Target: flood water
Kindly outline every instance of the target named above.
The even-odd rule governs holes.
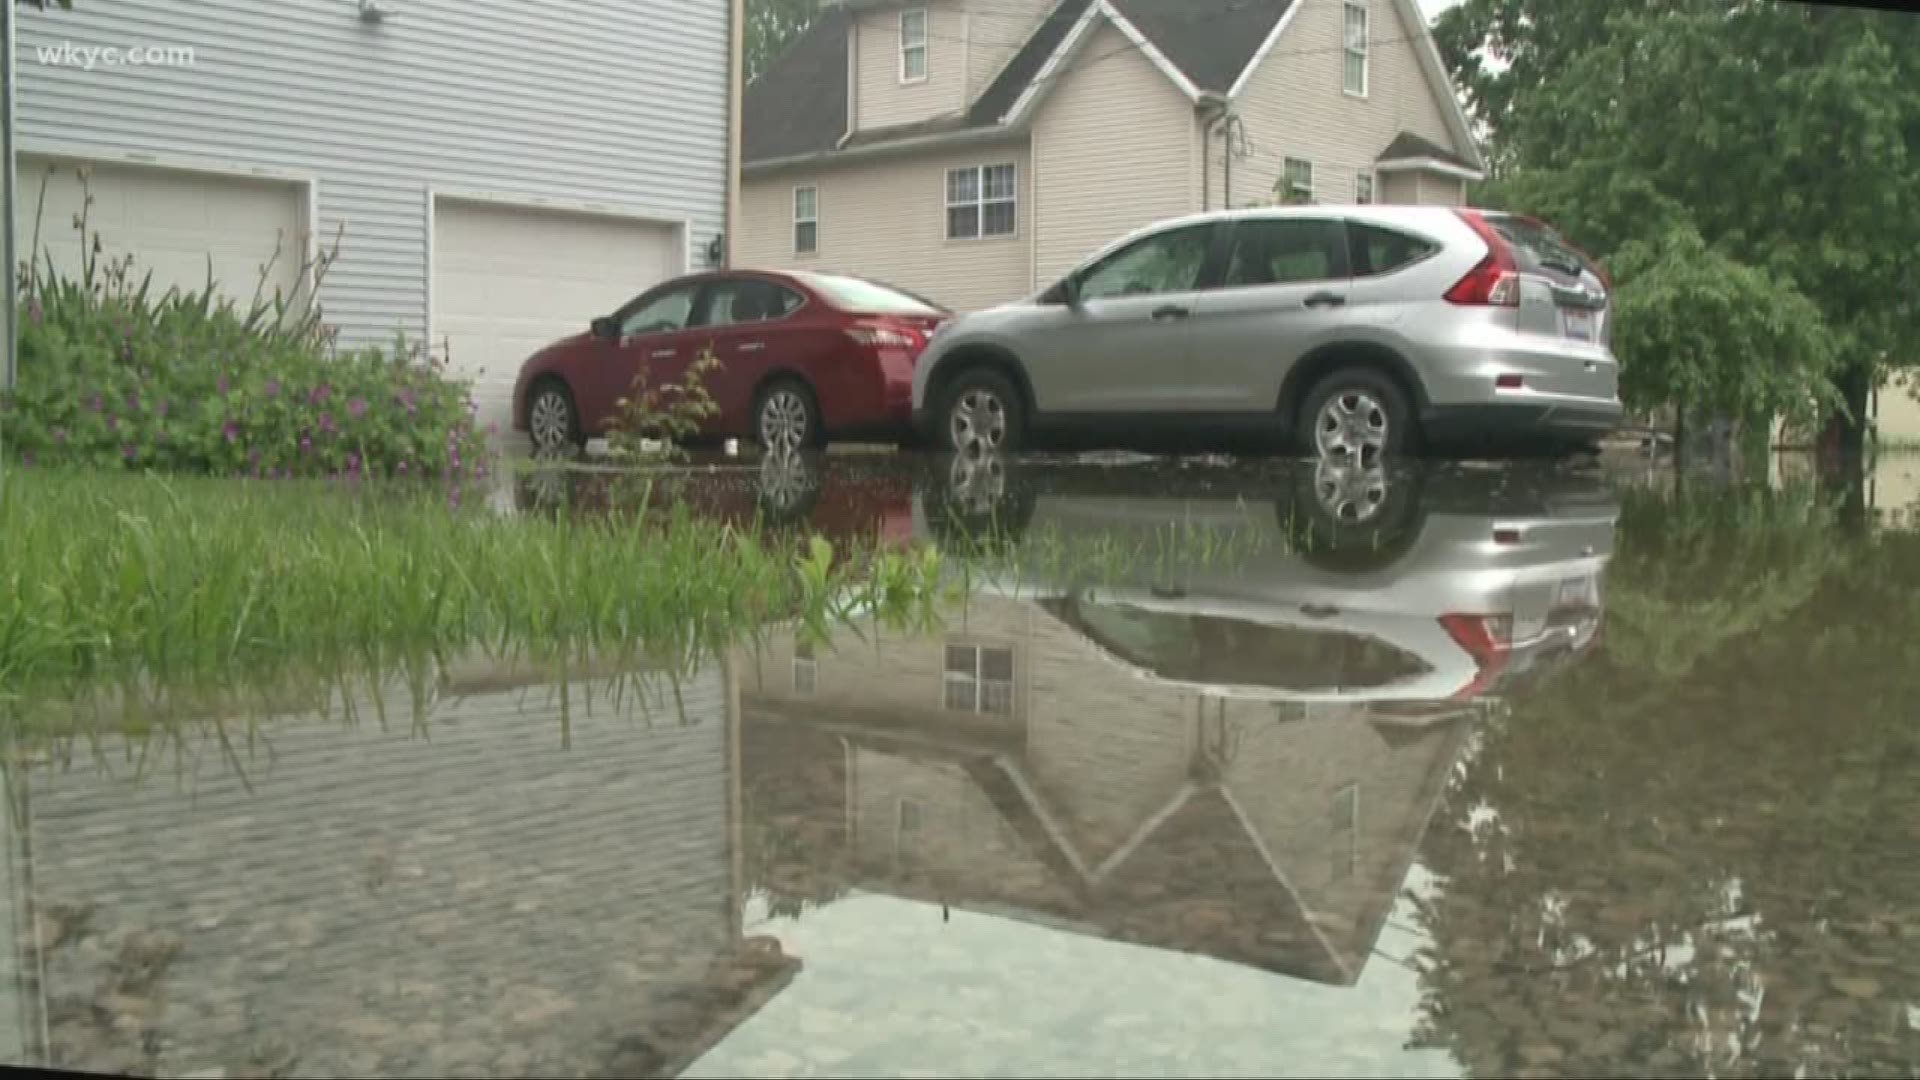
[[[236,747],[197,731],[12,748],[6,767],[10,941],[0,995],[5,1060],[161,1076],[1914,1075],[1920,1065],[1920,550],[1912,513],[1792,465],[1744,482],[1638,464],[1450,466],[1354,475],[1299,464],[1115,459],[932,462],[852,458],[717,466],[670,491],[700,513],[948,552],[954,587],[939,630],[904,636],[858,620],[819,641],[782,626],[647,692],[480,669],[444,671],[413,722],[295,713],[251,722]],[[607,475],[550,472],[517,479],[500,503],[524,513],[599,514],[624,496]]]

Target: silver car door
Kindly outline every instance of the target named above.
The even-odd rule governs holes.
[[[1221,285],[1201,297],[1194,317],[1188,369],[1192,395],[1204,408],[1235,412],[1269,412],[1277,406],[1284,378],[1302,356],[1338,336],[1347,324],[1350,281],[1344,220],[1332,215],[1287,214],[1268,217],[1245,217],[1235,220]]]
[[[1213,249],[1216,225],[1211,222],[1178,226],[1145,236],[1100,258],[1068,277],[1076,295],[1075,302],[1056,305],[1047,317],[1022,328],[1020,350],[1039,402],[1050,412],[1136,412],[1180,408],[1189,353],[1190,325]]]

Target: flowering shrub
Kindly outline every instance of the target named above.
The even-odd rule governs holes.
[[[298,310],[278,295],[244,312],[209,282],[204,289],[150,298],[147,286],[132,287],[129,261],[101,266],[89,257],[76,278],[57,275],[49,264],[23,273],[18,384],[10,398],[0,399],[6,449],[29,463],[75,463],[183,472],[268,477],[425,477],[457,483],[486,474],[487,445],[475,427],[468,387],[425,362],[402,340],[390,351],[368,349],[337,354],[316,309]]]

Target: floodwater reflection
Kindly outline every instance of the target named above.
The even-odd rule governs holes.
[[[1043,459],[791,460],[688,479],[669,496],[734,522],[943,551],[950,590],[933,630],[901,634],[863,616],[826,631],[782,624],[645,691],[540,670],[444,672],[421,724],[288,708],[215,738],[190,726],[96,738],[84,752],[17,738],[7,760],[12,968],[4,996],[8,1060],[141,1074],[306,1075],[1909,1075],[1920,1068],[1920,869],[1909,856],[1920,835],[1920,535],[1843,531],[1838,507],[1813,487],[1639,486],[1605,470],[1453,467],[1353,476],[1292,464]],[[600,474],[568,472],[515,491],[526,511],[606,514],[631,493]]]

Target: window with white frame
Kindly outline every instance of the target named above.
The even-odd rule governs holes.
[[[1287,157],[1284,162],[1284,168],[1279,193],[1283,202],[1294,204],[1312,203],[1314,197],[1313,164],[1309,160]]]
[[[1364,2],[1348,0],[1344,5],[1344,48],[1343,89],[1347,94],[1362,97],[1368,95],[1369,29],[1369,12]]]
[[[817,252],[818,236],[818,191],[816,186],[797,186],[793,193],[793,224],[794,250],[796,254],[810,254]]]
[[[913,8],[899,12],[900,47],[900,82],[905,83],[914,83],[926,80],[928,76],[928,13],[926,8]]]
[[[1017,208],[1016,169],[1012,163],[998,165],[966,167],[948,170],[946,184],[947,236],[950,240],[1013,236],[1017,229]]]
[[[817,666],[813,643],[809,641],[797,640],[794,647],[793,658],[793,689],[796,694],[812,695],[815,691],[817,684]]]
[[[946,649],[945,693],[944,702],[947,710],[1004,716],[1013,715],[1013,653],[1011,649],[949,643]]]
[[[1374,202],[1374,176],[1370,170],[1361,170],[1355,174],[1355,203],[1360,204],[1370,204]]]

